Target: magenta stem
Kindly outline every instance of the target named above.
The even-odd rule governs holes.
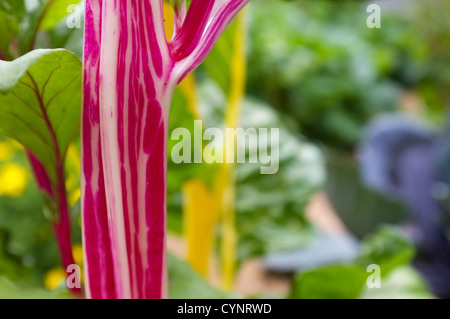
[[[75,264],[72,251],[71,233],[69,211],[65,186],[64,181],[64,171],[60,162],[58,165],[58,183],[57,192],[54,191],[49,178],[43,166],[29,150],[25,150],[28,157],[40,191],[49,196],[55,202],[58,216],[58,220],[53,222],[52,225],[55,235],[63,267],[66,270],[69,265]],[[73,294],[80,297],[82,293],[80,288],[69,288]]]

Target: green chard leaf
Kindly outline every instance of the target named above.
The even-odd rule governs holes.
[[[11,62],[0,61],[0,133],[17,141],[32,152],[44,166],[51,180],[55,183],[58,159],[62,162],[69,144],[79,131],[81,102],[81,63],[77,55],[65,50],[58,49],[54,50],[35,50]]]

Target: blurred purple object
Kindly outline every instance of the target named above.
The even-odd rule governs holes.
[[[450,183],[449,154],[449,146],[450,134],[445,133],[439,135],[429,126],[407,116],[396,115],[388,116],[384,115],[377,118],[368,126],[359,150],[358,155],[362,177],[367,186],[387,196],[395,196],[405,203],[408,208],[415,231],[409,232],[418,250],[414,263],[416,267],[424,276],[434,294],[443,298],[450,298],[450,243],[446,235],[446,222],[449,212],[447,208],[441,204],[445,198],[445,191]]]
[[[383,115],[378,117],[367,127],[363,141],[359,149],[358,154],[363,180],[367,186],[389,197],[401,197],[396,169],[398,161],[397,157],[401,155],[402,151],[407,149],[416,145],[431,144],[435,138],[436,135],[430,127],[410,117],[398,115]]]

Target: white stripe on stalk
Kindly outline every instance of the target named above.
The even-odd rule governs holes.
[[[127,11],[127,36],[128,41],[126,45],[125,60],[125,65],[124,94],[122,104],[123,102],[123,124],[124,136],[127,136],[129,127],[129,122],[128,118],[130,110],[129,105],[130,86],[129,85],[131,69],[131,62],[133,59],[132,43],[133,39],[132,27],[133,23],[132,12],[131,8],[133,4],[128,0],[127,3],[128,10]],[[137,281],[136,260],[139,255],[135,250],[135,240],[133,234],[137,231],[133,216],[133,205],[131,176],[127,173],[125,182],[127,191],[126,194],[127,196],[125,205],[127,205],[128,213],[129,236],[131,251],[129,251],[131,267],[130,271],[132,275],[131,282],[139,284]],[[130,148],[129,143],[129,137],[124,139],[124,165],[128,173],[132,171],[130,162],[129,151]],[[137,296],[138,292],[137,285],[133,285],[131,286],[133,296]],[[135,109],[130,111],[135,112]]]
[[[128,265],[128,256],[126,244],[126,237],[124,223],[120,161],[120,155],[118,142],[117,111],[117,98],[116,94],[117,80],[117,71],[119,36],[119,14],[115,8],[117,5],[117,1],[103,0],[103,18],[102,39],[100,71],[100,118],[103,161],[103,165],[105,180],[106,196],[108,207],[108,221],[110,229],[115,281],[118,298],[131,298],[129,270]]]
[[[163,62],[163,73],[170,64],[171,55],[167,41],[164,23],[164,13],[163,0],[151,0],[152,11],[153,15],[154,31],[155,31],[158,44],[158,48],[162,56]]]

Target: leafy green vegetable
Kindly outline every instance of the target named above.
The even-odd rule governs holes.
[[[377,264],[381,270],[381,277],[387,276],[390,272],[398,267],[409,263],[415,255],[415,249],[406,237],[399,229],[394,227],[384,226],[375,233],[370,235],[363,241],[360,255],[356,262],[359,266],[366,267],[371,264]]]
[[[417,296],[431,296],[423,281],[415,270],[409,268],[409,263],[414,255],[414,247],[398,228],[391,226],[384,226],[366,238],[362,243],[360,252],[356,260],[346,265],[334,265],[307,271],[301,273],[295,278],[291,294],[291,298],[342,298],[346,299],[355,298],[384,298],[383,294],[390,291],[391,296],[401,297],[410,293]],[[370,288],[365,285],[370,276],[376,274],[367,267],[373,264],[378,265],[380,269],[381,288]],[[407,278],[404,282],[400,278]]]
[[[333,266],[309,271],[300,274],[294,281],[294,288],[291,297],[293,298],[310,299],[353,299],[357,298],[363,290],[367,275],[361,267],[351,266]]]
[[[219,299],[236,298],[236,296],[218,290],[212,287],[186,263],[175,257],[169,254],[169,258],[168,262],[169,268],[169,290],[170,298],[175,299]]]
[[[0,81],[0,110],[0,133],[18,141],[33,153],[41,162],[52,180],[56,180],[56,169],[58,158],[62,159],[69,144],[79,130],[81,102],[81,63],[76,55],[64,50],[35,50],[12,62],[0,61],[0,73],[5,75]]]
[[[405,265],[397,268],[387,275],[383,280],[380,288],[372,289],[366,287],[361,296],[359,297],[362,299],[423,299],[434,298],[426,284],[419,274],[413,267]]]

